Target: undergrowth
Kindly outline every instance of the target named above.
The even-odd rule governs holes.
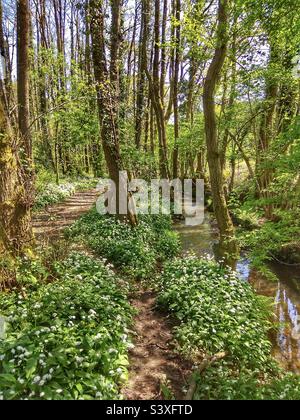
[[[295,207],[288,209],[273,208],[273,220],[267,220],[264,216],[262,200],[259,200],[248,197],[242,203],[238,198],[236,194],[233,194],[230,200],[229,205],[234,222],[237,224],[237,234],[241,247],[248,251],[252,267],[271,280],[276,280],[276,277],[268,265],[269,262],[274,261],[286,263],[291,265],[300,263],[300,212],[299,207]]]
[[[158,303],[170,311],[178,322],[174,330],[178,345],[178,349],[188,357],[192,357],[196,365],[200,364],[203,359],[218,354],[224,354],[223,360],[205,370],[202,375],[196,373],[197,388],[194,399],[300,399],[300,377],[295,375],[287,375],[283,373],[271,355],[271,343],[268,337],[268,333],[272,325],[270,321],[272,308],[269,299],[256,295],[250,284],[241,281],[234,272],[210,260],[200,260],[195,257],[191,256],[184,259],[177,259],[166,264],[159,282],[159,292]]]
[[[128,330],[132,320],[133,310],[128,303],[126,287],[120,284],[112,271],[104,262],[98,261],[79,253],[74,253],[62,262],[57,262],[53,268],[56,275],[55,281],[34,283],[28,288],[0,294],[0,314],[5,316],[7,325],[6,338],[0,341],[0,398],[8,400],[17,399],[68,399],[120,399],[120,385],[127,379],[127,351],[131,345]]]
[[[116,217],[110,216],[100,216],[94,208],[66,231],[67,238],[75,239],[86,242],[90,248],[98,254],[108,259],[118,269],[124,274],[139,279],[146,279],[152,276],[155,272],[157,268],[157,264],[175,256],[179,250],[179,240],[177,234],[171,231],[171,218],[168,216],[156,215],[158,216],[140,216],[138,227],[132,228],[129,224],[125,224],[119,221]]]

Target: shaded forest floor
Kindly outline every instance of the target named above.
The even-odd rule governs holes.
[[[192,367],[190,362],[182,359],[175,351],[172,330],[173,325],[167,314],[160,312],[155,304],[156,294],[151,290],[144,289],[139,285],[131,300],[131,304],[137,311],[133,331],[135,348],[130,351],[129,379],[122,393],[126,400],[148,400],[175,399],[180,400],[184,398],[183,388],[187,386]],[[97,190],[93,189],[89,191],[79,192],[60,204],[49,206],[34,215],[33,221],[34,231],[38,241],[45,244],[59,240],[63,235],[63,231],[91,209],[95,203],[98,195]]]

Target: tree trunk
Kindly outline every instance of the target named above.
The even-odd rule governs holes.
[[[24,233],[20,234],[30,241],[33,237],[31,223],[31,210],[34,200],[34,176],[32,148],[32,140],[30,126],[30,88],[29,84],[30,62],[29,54],[30,42],[30,13],[29,0],[19,0],[17,3],[17,85],[18,107],[19,137],[19,147],[22,166],[22,183],[26,193],[26,198],[24,197],[18,202],[20,217],[24,222]]]
[[[266,79],[265,111],[263,114],[260,127],[257,161],[257,166],[259,190],[259,195],[267,201],[271,199],[269,188],[273,175],[273,171],[267,167],[268,165],[268,159],[267,155],[274,135],[274,122],[278,89],[278,82],[271,76],[270,80]],[[276,47],[271,44],[270,62],[269,66],[272,66],[278,62],[279,58],[277,55]],[[266,203],[265,206],[265,216],[269,219],[271,219],[273,214],[273,208],[272,204]]]
[[[8,44],[5,39],[3,29],[3,15],[2,0],[0,0],[0,52],[1,56],[4,61],[4,65],[2,69],[2,64],[1,62],[0,71],[0,80],[3,100],[4,100],[6,108],[8,109],[10,108],[12,92],[11,68],[10,63],[10,57]],[[2,73],[3,70],[3,75]]]
[[[224,258],[226,263],[231,265],[237,256],[238,248],[233,225],[227,206],[223,183],[223,175],[218,141],[216,112],[214,99],[216,87],[219,80],[226,56],[228,41],[228,34],[227,30],[228,24],[228,0],[219,0],[218,11],[218,21],[217,36],[215,53],[206,78],[204,86],[204,93],[203,97],[204,107],[207,152],[213,201],[215,213],[217,220],[220,233],[220,255]]]
[[[145,99],[146,75],[146,71],[148,64],[148,54],[147,52],[149,36],[149,24],[150,14],[149,1],[145,0],[142,3],[142,14],[141,27],[140,42],[139,61],[138,80],[137,93],[136,114],[135,137],[135,143],[137,148],[140,148],[141,142],[142,130],[144,117]]]
[[[179,150],[178,146],[179,136],[179,114],[178,97],[179,93],[178,89],[179,81],[180,56],[181,42],[181,28],[180,24],[181,10],[181,0],[174,0],[175,4],[175,19],[176,25],[175,36],[176,40],[174,70],[174,89],[173,93],[174,97],[173,99],[174,107],[174,140],[173,163],[173,179],[178,179],[178,166]]]
[[[195,82],[197,70],[197,67],[196,62],[194,57],[192,56],[190,59],[189,77],[188,90],[188,94],[186,106],[186,118],[192,128],[194,121],[194,106],[195,86]]]
[[[18,52],[17,50],[18,71],[19,126],[20,138],[14,134],[9,117],[9,111],[2,87],[2,81],[0,88],[0,254],[8,253],[14,256],[24,253],[32,244],[32,233],[30,212],[31,204],[32,183],[31,176],[31,145],[29,131],[29,61],[28,57],[29,39],[29,6],[27,0],[22,0],[17,3]],[[18,156],[18,151],[23,151],[22,156]],[[20,165],[22,160],[23,166]],[[2,20],[0,24],[2,28]]]
[[[30,212],[26,210],[28,209],[25,185],[23,181],[23,175],[18,162],[15,145],[16,141],[5,110],[2,95],[0,101],[0,256],[6,252],[17,256],[31,246],[32,236],[30,217]]]
[[[46,35],[46,11],[45,0],[41,0],[36,6],[38,42],[37,40],[38,56],[37,64],[38,68],[38,82],[39,112],[41,115],[40,123],[43,148],[43,159],[45,167],[49,167],[55,172],[55,164],[52,152],[50,137],[50,132],[47,121],[47,113],[48,109],[47,98],[47,89],[45,72],[44,68],[45,64],[45,54],[49,44]]]
[[[157,128],[158,132],[159,144],[160,172],[161,177],[167,180],[170,176],[168,162],[167,139],[165,115],[164,110],[164,105],[160,94],[161,90],[159,73],[160,53],[160,49],[159,45],[160,41],[160,0],[155,0],[155,12],[154,35],[154,46],[153,69],[153,77],[151,77],[150,72],[146,69],[146,74],[148,78],[152,104],[155,112]]]
[[[119,173],[124,170],[121,158],[119,145],[118,108],[118,70],[120,30],[120,14],[121,12],[120,1],[111,3],[112,9],[112,21],[111,56],[110,73],[108,70],[105,51],[104,26],[104,18],[102,5],[102,1],[90,0],[92,47],[95,77],[97,85],[97,94],[99,117],[101,128],[101,134],[103,149],[110,177],[116,186],[116,212],[122,220],[124,218],[120,215],[119,198]],[[127,215],[132,225],[136,225],[137,221],[136,216],[128,212]]]
[[[161,67],[160,88],[160,95],[162,99],[163,103],[164,102],[165,94],[165,89],[167,61],[166,56],[166,38],[167,28],[168,6],[168,0],[164,0],[163,7],[162,27],[161,44]]]
[[[29,76],[29,66],[30,30],[30,13],[28,0],[19,0],[17,4],[18,39],[17,68],[18,94],[19,116],[19,129],[25,151],[26,157],[32,164],[32,146],[30,128],[30,109],[29,105],[30,101]]]

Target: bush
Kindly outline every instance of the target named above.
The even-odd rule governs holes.
[[[116,217],[110,216],[100,216],[95,208],[67,230],[66,235],[73,238],[78,237],[85,240],[90,247],[100,255],[104,256],[125,274],[141,279],[149,278],[155,271],[157,261],[163,261],[168,258],[174,257],[178,253],[179,247],[179,241],[177,235],[171,232],[171,218],[167,216],[140,216],[138,226],[133,228],[128,224],[120,222]]]
[[[37,284],[26,290],[26,294],[15,291],[9,294],[0,294],[0,313],[7,317],[8,325],[6,340],[0,340],[0,399],[62,399],[115,399],[120,397],[119,392],[120,384],[127,378],[127,351],[131,344],[128,337],[128,328],[131,322],[133,311],[127,301],[126,294],[116,279],[112,271],[102,263],[81,254],[72,254],[65,262],[56,264],[57,280],[49,284]]]

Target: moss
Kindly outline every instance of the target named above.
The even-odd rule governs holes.
[[[1,172],[4,170],[9,170],[16,169],[17,167],[17,163],[16,158],[13,153],[13,151],[9,143],[10,143],[8,135],[1,138],[0,149],[0,163]],[[1,166],[4,166],[2,170]]]

